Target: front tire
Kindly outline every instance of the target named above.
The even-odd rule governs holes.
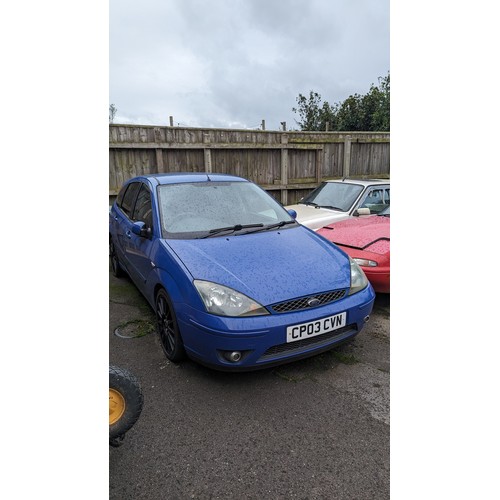
[[[182,361],[186,356],[183,342],[180,334],[175,315],[171,302],[165,290],[160,289],[156,297],[156,307],[157,329],[161,345],[166,356],[169,360],[176,363]]]
[[[137,378],[127,370],[109,364],[109,434],[110,444],[119,440],[123,440],[124,435],[137,421],[142,411],[143,403],[143,396],[141,387]]]

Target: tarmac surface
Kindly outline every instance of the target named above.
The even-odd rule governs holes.
[[[167,361],[154,331],[154,313],[128,278],[118,279],[109,273],[110,305],[109,317],[110,363],[129,370],[140,380],[144,395],[144,407],[139,420],[127,434],[121,448],[109,447],[109,496],[110,500],[145,499],[389,499],[390,300],[388,295],[377,296],[370,320],[352,343],[308,359],[273,368],[247,373],[224,373],[203,367],[189,360],[177,365]]]

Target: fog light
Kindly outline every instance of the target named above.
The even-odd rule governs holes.
[[[231,362],[235,363],[241,360],[242,355],[240,351],[227,351],[223,353],[224,358]]]

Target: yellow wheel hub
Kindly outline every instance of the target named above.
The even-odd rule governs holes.
[[[126,405],[125,400],[120,392],[110,388],[109,391],[109,426],[114,424],[124,415]]]

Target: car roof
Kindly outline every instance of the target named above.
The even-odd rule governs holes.
[[[341,179],[332,179],[326,180],[323,182],[336,183],[346,183],[362,185],[366,186],[371,185],[390,184],[390,179],[362,179],[346,178]]]
[[[175,173],[167,173],[149,174],[137,177],[135,179],[144,178],[151,180],[155,180],[159,185],[179,183],[204,182],[217,181],[227,181],[248,182],[247,180],[240,177],[224,174],[200,172],[179,172]]]

